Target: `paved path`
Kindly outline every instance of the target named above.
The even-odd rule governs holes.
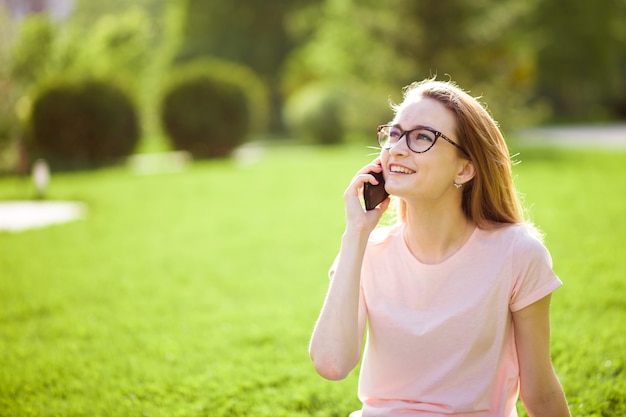
[[[599,125],[564,126],[542,127],[525,129],[515,133],[519,136],[522,144],[529,146],[550,146],[586,148],[591,146],[609,149],[626,149],[626,123],[617,123],[619,124]]]
[[[27,229],[44,227],[53,224],[63,223],[81,218],[86,214],[86,207],[83,203],[55,201],[10,201],[8,202],[0,202],[0,231],[19,232]]]

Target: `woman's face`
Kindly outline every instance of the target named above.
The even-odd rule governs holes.
[[[439,137],[433,147],[423,153],[415,153],[408,148],[405,136],[402,139],[390,148],[381,150],[381,160],[386,184],[385,187],[388,192],[407,201],[416,200],[436,200],[446,195],[460,195],[459,191],[453,185],[459,179],[458,175],[468,161],[460,157],[457,148]],[[453,113],[436,100],[422,97],[418,97],[402,104],[392,124],[400,127],[404,132],[419,126],[429,127],[442,133],[456,143],[460,143],[456,134],[457,128],[455,117]]]

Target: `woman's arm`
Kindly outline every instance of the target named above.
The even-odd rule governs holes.
[[[326,298],[312,336],[309,351],[315,367],[318,373],[325,378],[332,380],[344,379],[357,364],[360,358],[365,325],[365,312],[360,300],[360,273],[363,254],[367,239],[345,233],[342,240],[342,247],[335,270],[330,283]]]
[[[377,183],[373,176],[369,175],[371,171],[380,172],[381,168],[375,160],[371,165],[366,166],[357,174],[344,194],[347,222],[346,230],[343,236],[341,248],[336,267],[330,283],[326,298],[312,336],[309,351],[317,372],[326,379],[337,380],[345,378],[360,360],[366,317],[365,309],[360,300],[360,279],[362,262],[370,233],[375,227],[389,203],[388,199],[377,208],[366,212],[360,202],[364,182]]]
[[[518,311],[513,313],[514,331],[520,366],[521,398],[530,417],[569,417],[570,415],[563,390],[553,367],[550,354],[550,327],[549,312],[551,295],[548,296]]]

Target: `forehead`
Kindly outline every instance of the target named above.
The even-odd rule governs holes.
[[[404,130],[412,129],[416,126],[425,126],[433,128],[445,134],[451,134],[456,131],[456,122],[454,114],[442,104],[432,98],[416,97],[405,101],[400,106],[394,119],[393,124],[398,124]]]

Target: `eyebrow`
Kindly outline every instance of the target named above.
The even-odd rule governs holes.
[[[392,124],[390,123],[391,126],[396,127],[400,129],[405,132],[408,131],[414,130],[420,128],[424,128],[433,130],[437,132],[442,133],[441,131],[437,129],[430,126],[424,125],[414,125],[414,127],[409,129],[405,129],[398,123]]]

